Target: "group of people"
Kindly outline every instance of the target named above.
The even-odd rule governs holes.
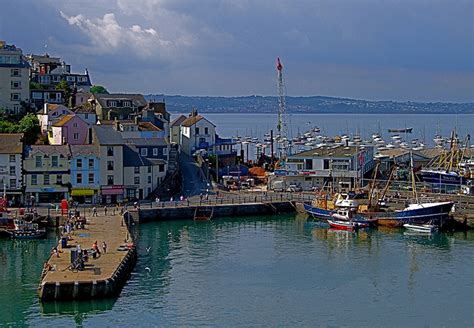
[[[115,206],[109,205],[111,206],[109,207],[106,205],[105,204],[103,208],[104,214],[105,217],[109,212],[108,213],[110,207],[112,209],[112,215],[116,215],[119,211],[120,214],[123,214],[124,211],[123,208],[119,210],[119,206],[117,203]],[[92,211],[92,217],[97,217],[98,215],[98,211],[96,206],[93,206]]]

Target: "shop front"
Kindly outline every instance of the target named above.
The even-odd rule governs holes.
[[[69,194],[67,187],[56,188],[50,187],[43,188],[26,188],[26,199],[33,199],[37,203],[59,203],[64,199],[68,199]]]
[[[124,199],[124,187],[122,186],[103,186],[101,189],[101,195],[102,203],[109,204],[115,204],[122,203]]]
[[[99,189],[97,188],[72,188],[71,192],[71,196],[73,200],[81,204],[97,204],[99,201]]]

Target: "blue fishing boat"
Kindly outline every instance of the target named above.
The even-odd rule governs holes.
[[[38,228],[38,224],[25,221],[21,219],[15,219],[14,222],[15,228],[8,231],[11,237],[15,239],[40,239],[46,237],[46,230]]]

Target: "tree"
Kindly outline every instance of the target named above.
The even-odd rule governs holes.
[[[46,89],[46,86],[42,84],[35,82],[30,82],[30,89],[33,90],[37,90]]]
[[[105,87],[98,85],[94,85],[90,88],[90,92],[94,94],[109,94],[109,93]]]
[[[40,127],[38,118],[33,114],[32,113],[28,113],[22,118],[17,126],[17,132],[24,133],[24,142],[27,144],[34,144],[38,138],[38,134],[40,133]]]
[[[66,80],[63,79],[56,85],[55,90],[62,91],[63,91],[64,95],[65,103],[68,104],[71,96],[72,91]]]

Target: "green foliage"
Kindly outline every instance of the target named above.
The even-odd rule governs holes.
[[[46,89],[46,86],[42,84],[35,82],[30,82],[30,89],[33,90],[39,90]]]
[[[66,80],[63,79],[56,85],[55,90],[62,91],[64,92],[64,97],[66,105],[68,103],[69,103],[70,98],[72,93],[72,91]]]
[[[107,94],[109,93],[105,87],[98,85],[94,85],[90,88],[90,92],[94,94]]]
[[[24,133],[24,142],[27,144],[34,144],[36,141],[40,132],[39,121],[35,115],[31,113],[28,113],[17,123],[5,120],[0,120],[0,133]]]

